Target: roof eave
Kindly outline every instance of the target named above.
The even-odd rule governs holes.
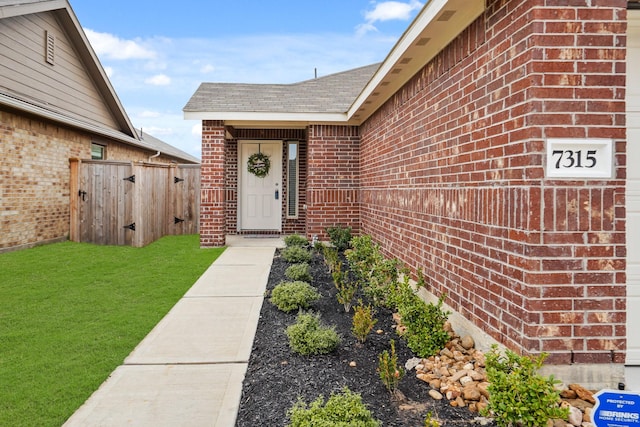
[[[346,113],[306,113],[284,112],[214,112],[184,111],[184,118],[187,120],[217,120],[224,121],[226,124],[240,128],[272,128],[276,127],[287,128],[303,128],[311,124],[348,124],[349,121]]]
[[[389,53],[385,60],[354,102],[347,113],[349,120],[361,124],[366,120],[456,37],[479,16],[483,13],[486,7],[485,0],[431,0],[422,10]]]

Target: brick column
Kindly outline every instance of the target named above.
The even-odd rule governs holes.
[[[324,240],[329,239],[325,231],[326,227],[339,225],[352,227],[353,234],[358,233],[360,228],[360,180],[359,167],[360,139],[358,127],[351,126],[311,125],[308,131],[308,149],[307,214],[307,236],[311,237],[316,235]]]
[[[225,130],[223,121],[204,120],[202,124],[202,148],[201,181],[200,230],[200,247],[220,247],[225,245],[225,193],[224,189],[225,183]]]

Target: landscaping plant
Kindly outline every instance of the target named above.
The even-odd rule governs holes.
[[[289,266],[285,271],[285,276],[289,279],[293,281],[302,281],[310,283],[312,282],[312,276],[309,264],[307,263],[297,263]]]
[[[391,339],[390,343],[391,349],[390,353],[386,350],[379,356],[378,371],[381,380],[389,392],[393,395],[401,379],[405,373],[404,369],[398,365],[395,347],[395,341]]]
[[[322,394],[308,406],[300,397],[289,411],[287,415],[290,421],[289,427],[379,427],[380,423],[374,419],[372,414],[366,407],[362,400],[361,396],[344,387],[340,393],[332,393],[326,404]]]
[[[327,227],[326,231],[329,236],[331,244],[339,251],[341,252],[349,248],[350,242],[352,238],[351,231],[351,227],[343,227],[338,225],[338,226]]]
[[[326,354],[336,349],[341,340],[334,327],[322,326],[319,314],[308,313],[300,312],[295,323],[286,329],[286,334],[289,339],[289,344],[292,350],[301,355],[311,355]]]
[[[295,246],[306,248],[309,244],[308,240],[306,238],[302,236],[297,234],[292,234],[294,235],[289,235],[284,237],[284,242],[286,246],[286,247],[290,247]]]
[[[299,281],[295,281],[291,282],[283,282],[278,285],[272,290],[270,300],[278,309],[284,312],[290,312],[296,310],[309,308],[312,303],[320,298],[321,296],[316,289],[307,282]]]
[[[289,263],[309,263],[312,258],[312,253],[308,249],[298,246],[291,246],[284,248],[281,252],[282,257]]]
[[[404,281],[397,284],[390,294],[390,301],[400,316],[402,324],[406,329],[402,336],[406,339],[408,347],[417,355],[424,358],[434,355],[442,349],[450,339],[449,334],[445,331],[444,326],[450,313],[442,310],[442,306],[445,296],[441,296],[437,304],[426,303],[414,292],[409,283],[409,277],[405,275]]]
[[[566,419],[568,415],[568,408],[561,408],[559,391],[554,387],[559,383],[553,376],[545,377],[540,376],[537,372],[542,365],[548,354],[544,353],[535,358],[520,356],[507,349],[504,356],[500,354],[497,345],[493,345],[491,351],[486,354],[486,369],[489,385],[488,389],[490,396],[488,406],[483,410],[483,414],[493,417],[499,426],[518,426],[529,427],[546,426],[549,419]]]
[[[333,281],[337,289],[336,297],[339,303],[343,305],[345,312],[349,312],[352,304],[352,301],[357,291],[358,287],[357,283],[349,279],[348,272],[342,270],[341,264],[338,264],[332,274]]]
[[[365,306],[360,300],[359,305],[355,307],[355,312],[352,321],[352,331],[361,344],[366,341],[367,336],[371,331],[377,322],[377,319],[374,318],[374,311],[370,304]]]
[[[335,271],[336,269],[341,267],[341,263],[339,259],[339,254],[337,249],[333,247],[327,246],[323,246],[323,251],[322,253],[326,264],[328,268],[331,273]]]

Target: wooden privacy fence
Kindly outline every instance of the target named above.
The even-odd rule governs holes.
[[[197,234],[199,230],[200,182],[200,165],[157,164],[95,160],[70,159],[71,176],[70,191],[70,240],[74,241],[108,245],[130,245],[136,247],[142,247],[166,235]]]

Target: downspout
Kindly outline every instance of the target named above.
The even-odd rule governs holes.
[[[153,158],[156,158],[160,156],[161,152],[159,151],[158,150],[156,154],[151,156],[148,158],[148,162],[151,163]]]

